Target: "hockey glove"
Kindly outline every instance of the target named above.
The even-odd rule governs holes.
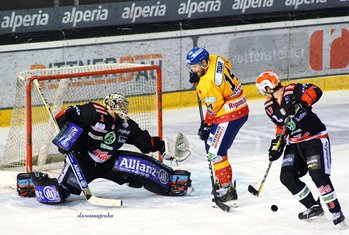
[[[198,73],[190,72],[190,77],[189,81],[191,84],[196,83],[198,83],[200,79],[198,75],[196,74]]]
[[[280,157],[283,153],[284,148],[286,143],[285,144],[285,140],[281,136],[277,136],[276,138],[271,141],[271,144],[269,150],[269,159],[270,161],[274,161],[280,158]],[[281,138],[283,139],[280,139]]]
[[[286,116],[294,116],[296,114],[296,110],[298,106],[295,104],[285,104],[283,105],[282,106],[283,111],[284,109],[285,115]]]
[[[188,140],[182,133],[178,133],[177,135],[172,138],[168,137],[166,137],[164,141],[165,143],[165,151],[163,154],[163,158],[167,160],[173,160],[179,162],[183,161],[188,158],[188,157],[191,153]]]
[[[198,134],[201,140],[202,140],[206,141],[208,138],[211,131],[212,125],[205,124],[203,120],[202,122],[199,129],[198,130]]]
[[[296,96],[293,93],[285,96],[284,95],[284,100],[282,105],[282,109],[284,110],[286,116],[291,116],[295,115],[298,107],[299,101]]]

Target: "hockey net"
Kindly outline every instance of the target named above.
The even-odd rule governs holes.
[[[0,169],[20,169],[25,167],[26,172],[59,168],[63,163],[64,157],[51,142],[56,133],[52,122],[38,91],[32,81],[38,79],[44,96],[49,104],[54,115],[58,113],[61,109],[69,106],[91,102],[102,103],[105,96],[111,93],[119,93],[127,97],[129,102],[129,116],[138,123],[141,128],[149,131],[151,135],[162,137],[161,78],[161,68],[156,65],[132,64],[99,64],[95,65],[31,70],[18,73],[17,77],[15,102],[13,106],[13,110],[10,129],[3,156],[0,160]],[[140,152],[135,146],[124,145],[123,149]]]

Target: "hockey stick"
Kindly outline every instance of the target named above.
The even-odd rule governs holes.
[[[207,155],[208,164],[209,168],[210,177],[212,189],[212,197],[213,195],[212,202],[213,202],[221,209],[226,212],[229,212],[230,210],[230,206],[227,205],[222,202],[218,197],[215,190],[215,185],[214,174],[212,164],[212,162]],[[203,112],[202,107],[202,103],[198,95],[197,96],[199,110],[201,122],[204,120]]]
[[[272,160],[271,162],[270,160],[267,168],[260,185],[257,191],[257,189],[256,189],[251,185],[248,186],[248,191],[253,195],[258,197],[263,187],[264,183],[266,179],[272,164]]]
[[[88,202],[94,205],[102,206],[117,207],[122,206],[122,200],[116,199],[112,199],[100,198],[93,195],[92,194],[90,190],[84,175],[73,153],[74,152],[67,152],[66,156],[74,174],[82,191],[83,191],[85,197]],[[48,113],[50,117],[50,118],[54,125],[57,133],[60,129],[56,120],[55,119],[50,107],[44,95],[41,87],[37,79],[36,81],[36,78],[33,82],[36,87]]]
[[[251,185],[248,186],[248,191],[255,196],[257,196],[258,197],[263,187],[266,180],[268,174],[272,165],[272,161],[269,161],[269,163],[262,180],[258,189],[258,190],[256,189]],[[275,150],[278,150],[283,140],[286,130],[286,124],[289,120],[291,118],[287,117],[284,122],[285,123],[282,130],[280,137],[276,145],[275,146]]]

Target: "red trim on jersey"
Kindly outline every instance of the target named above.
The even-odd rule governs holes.
[[[283,126],[277,126],[276,129],[276,136],[281,135],[281,134],[283,130]]]
[[[55,115],[55,118],[56,120],[64,115],[65,115],[65,111],[68,109],[64,109],[62,110],[58,113]]]
[[[231,100],[236,99],[240,96],[243,96],[244,95],[243,92],[241,84],[240,83],[236,89],[235,87],[235,91],[234,94],[230,95],[232,96],[226,97],[224,99],[225,104],[226,102]]]
[[[150,139],[151,144],[150,142],[151,146],[151,150],[155,149],[154,148],[154,141],[152,136]]]
[[[248,106],[241,108],[240,110],[229,113],[226,114],[216,118],[213,121],[214,124],[217,124],[225,122],[233,121],[239,119],[248,115],[249,111],[249,110]]]
[[[109,115],[108,114],[105,107],[97,103],[92,103],[93,108],[97,109],[96,110],[96,112],[101,113],[105,115]]]
[[[308,141],[314,139],[321,139],[326,138],[328,137],[328,133],[326,131],[322,131],[324,132],[321,132],[315,135],[311,136],[295,137],[289,138],[289,142],[292,144],[297,143]]]
[[[306,92],[302,95],[301,100],[307,103],[307,105],[311,106],[317,99],[317,94],[315,90],[315,88],[317,87],[313,86],[311,87],[305,91]]]
[[[105,107],[97,103],[92,103],[92,106],[97,109],[105,111]]]
[[[207,112],[206,113],[204,122],[210,125],[212,125],[213,122],[215,118],[215,116]]]
[[[284,88],[285,91],[292,90],[294,90],[296,84],[295,83],[291,83],[293,84],[286,85]]]

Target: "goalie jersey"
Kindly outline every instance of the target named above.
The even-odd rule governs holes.
[[[77,125],[83,129],[83,132],[78,141],[74,150],[81,152],[87,152],[90,157],[96,162],[100,163],[105,162],[112,157],[121,146],[125,143],[131,144],[135,146],[143,153],[147,153],[156,151],[160,151],[164,149],[164,142],[158,137],[151,137],[148,131],[140,129],[139,125],[131,119],[124,120],[120,118],[114,119],[105,109],[102,105],[95,103],[89,103],[82,105],[72,106],[60,112],[56,117],[58,124],[61,126],[67,122],[71,122]]]
[[[245,96],[244,96],[241,83],[231,71],[232,67],[231,63],[224,58],[216,55],[210,55],[208,68],[205,74],[201,77],[199,82],[196,87],[199,98],[206,104],[207,110],[205,119],[205,123],[210,124],[214,123],[217,124],[234,120],[239,119],[247,115],[249,111]]]

